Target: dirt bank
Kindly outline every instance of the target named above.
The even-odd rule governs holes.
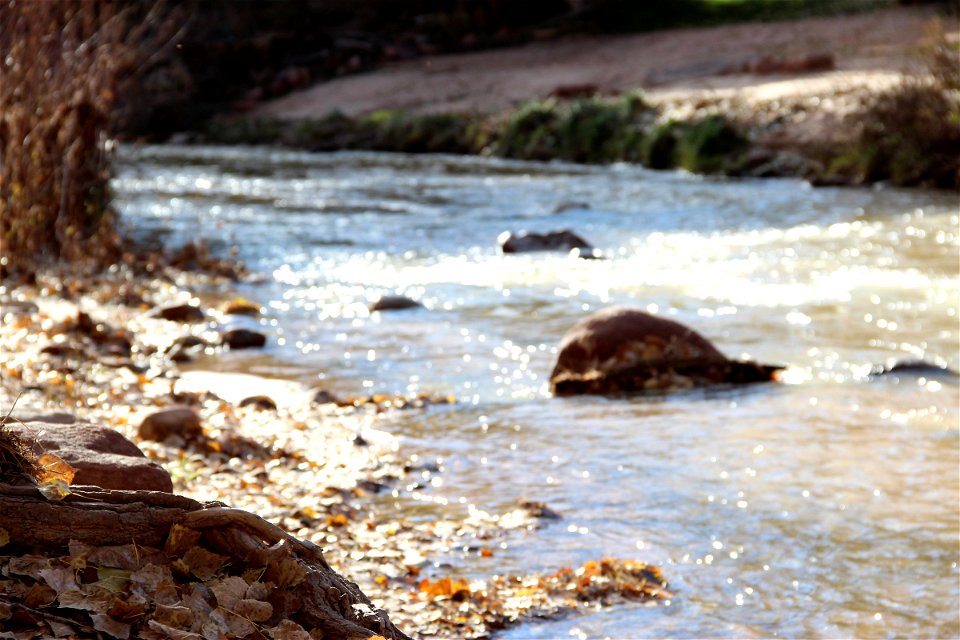
[[[415,113],[460,111],[490,113],[506,110],[530,99],[545,98],[560,89],[593,85],[600,93],[616,93],[642,88],[654,102],[736,96],[745,101],[767,101],[800,96],[814,96],[859,87],[874,88],[886,86],[918,66],[915,58],[938,13],[928,7],[902,7],[860,15],[686,29],[627,36],[583,37],[533,43],[527,46],[476,53],[430,57],[390,65],[373,72],[336,79],[264,104],[250,115],[290,119],[315,118],[335,109],[353,117],[383,109],[398,109]],[[802,62],[814,56],[832,56],[834,68],[803,70]],[[769,73],[749,73],[761,60],[767,60]]]

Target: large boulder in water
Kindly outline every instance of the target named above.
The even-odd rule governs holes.
[[[729,359],[700,334],[682,324],[635,309],[615,307],[600,311],[580,321],[569,330],[562,341],[557,361],[550,377],[551,389],[555,395],[610,394],[640,391],[664,391],[716,384],[737,384],[770,381],[781,367]]]

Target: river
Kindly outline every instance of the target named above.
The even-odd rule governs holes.
[[[344,394],[437,392],[457,396],[459,405],[396,414],[386,425],[405,449],[440,463],[440,472],[425,488],[384,498],[383,506],[410,518],[460,517],[472,509],[505,512],[520,498],[539,499],[565,515],[561,521],[504,543],[492,559],[465,552],[443,560],[464,576],[547,572],[607,555],[662,565],[676,598],[656,606],[623,605],[582,616],[529,623],[500,634],[502,638],[773,637],[958,637],[960,627],[960,386],[949,376],[868,377],[870,366],[894,359],[922,359],[960,369],[960,215],[955,194],[887,189],[816,189],[796,180],[718,180],[622,165],[600,167],[473,158],[356,153],[320,154],[249,148],[125,146],[115,186],[118,207],[142,239],[175,245],[202,238],[218,253],[236,245],[241,259],[264,278],[237,291],[269,308],[260,328],[271,336],[264,354],[229,353],[220,367],[286,379]],[[546,382],[562,335],[578,318],[611,304],[641,307],[690,325],[731,356],[789,365],[783,384],[688,392],[662,397],[551,399]],[[607,260],[579,260],[560,254],[501,255],[496,240],[501,231],[571,229],[603,251]],[[422,302],[422,309],[369,314],[367,305],[382,294],[404,294]]]

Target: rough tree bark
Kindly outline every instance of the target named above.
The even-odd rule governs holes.
[[[291,587],[275,617],[286,618],[295,614],[299,620],[323,630],[324,638],[363,638],[377,636],[399,640],[410,639],[394,626],[384,611],[378,610],[356,585],[336,573],[326,562],[320,548],[308,541],[300,540],[254,514],[213,503],[204,505],[189,498],[158,492],[104,490],[98,487],[70,487],[71,493],[60,501],[47,500],[34,486],[16,486],[0,484],[0,528],[9,535],[10,545],[42,552],[64,548],[71,540],[94,546],[129,544],[162,548],[175,524],[196,532],[210,549],[248,567],[260,567],[290,557],[304,569],[303,579]]]

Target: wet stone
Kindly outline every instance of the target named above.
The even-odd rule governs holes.
[[[311,401],[316,404],[339,404],[342,400],[332,392],[322,389],[315,391]]]
[[[601,394],[611,395],[641,391],[662,392],[716,384],[740,384],[770,381],[781,367],[746,361],[731,361],[709,341],[694,330],[680,323],[635,309],[612,307],[595,313],[577,323],[568,331],[561,344],[556,363],[550,377],[551,388],[556,395]]]
[[[504,232],[498,239],[503,253],[517,253],[547,251],[569,251],[573,249],[592,249],[591,245],[581,237],[568,230],[561,230],[544,233],[528,232],[520,232],[515,234],[511,232]]]
[[[232,315],[242,315],[255,317],[260,315],[262,310],[260,305],[244,298],[237,298],[228,302],[224,307],[224,313]]]
[[[263,348],[266,343],[266,336],[259,332],[246,329],[232,329],[223,333],[221,337],[222,343],[232,349]]]
[[[170,321],[187,323],[202,322],[205,318],[204,311],[197,306],[185,304],[163,307],[156,311],[156,315],[161,318]]]
[[[252,396],[242,399],[239,404],[240,407],[251,407],[258,410],[269,410],[276,411],[277,407],[276,402],[268,396],[262,395],[258,395],[256,396]]]
[[[378,300],[371,304],[369,308],[371,312],[377,311],[400,310],[423,307],[420,303],[410,298],[403,296],[387,295],[389,296],[383,296]]]

